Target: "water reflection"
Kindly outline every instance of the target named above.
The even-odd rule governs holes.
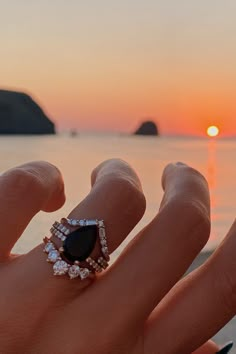
[[[139,174],[147,201],[147,210],[143,218],[136,228],[133,234],[137,232],[155,216],[163,193],[160,182],[163,169],[168,162],[175,161],[183,161],[202,171],[207,178],[210,186],[212,210],[212,233],[210,241],[207,245],[207,249],[212,249],[221,241],[235,216],[236,184],[236,164],[234,164],[236,153],[236,141],[195,139],[163,138],[158,140],[141,138],[133,139],[133,137],[80,135],[79,139],[60,135],[53,137],[32,137],[24,138],[6,137],[0,139],[1,170],[33,160],[45,159],[58,166],[63,173],[66,185],[67,201],[63,209],[63,214],[67,214],[78,202],[83,199],[90,188],[90,171],[103,160],[113,157],[118,157],[122,158],[131,164]],[[60,218],[62,211],[57,211],[53,215],[42,213],[38,214],[31,223],[15,248],[14,252],[24,252],[31,249],[39,243],[45,231],[54,220]]]
[[[217,220],[218,218],[216,210],[217,206],[216,192],[217,186],[217,143],[216,139],[209,139],[207,147],[207,178],[209,186],[211,199],[211,211],[212,215],[211,217],[213,222]],[[217,236],[213,228],[211,235],[211,240],[214,241],[217,237]]]
[[[212,198],[214,196],[214,192],[216,188],[216,141],[215,139],[211,139],[208,141],[208,145],[207,150],[208,150],[207,169],[207,178],[209,185],[210,190],[212,194]],[[215,200],[212,200],[213,204],[211,205],[214,206]]]

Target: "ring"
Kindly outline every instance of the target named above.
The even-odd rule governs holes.
[[[53,264],[53,272],[55,276],[68,274],[71,280],[78,277],[82,280],[88,277],[93,277],[96,272],[100,273],[108,267],[108,263],[110,259],[106,235],[104,220],[86,220],[88,219],[79,220],[64,218],[59,222],[55,222],[50,230],[51,234],[51,238],[45,237],[44,240],[44,252],[47,253],[47,261]],[[99,245],[101,255],[95,260],[91,255],[96,245]]]

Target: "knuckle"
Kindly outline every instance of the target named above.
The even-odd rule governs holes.
[[[177,163],[178,167],[176,169],[176,165],[170,164],[165,167],[162,178],[162,185],[165,186],[166,179],[175,175],[181,174],[181,178],[185,180],[185,184],[188,181],[194,182],[198,184],[203,184],[206,188],[208,185],[208,183],[205,177],[196,169],[188,165],[183,164],[181,163]]]
[[[116,192],[116,195],[119,195],[122,201],[123,206],[125,205],[127,213],[131,212],[134,216],[135,213],[140,218],[143,214],[145,210],[146,206],[146,200],[144,195],[142,191],[132,181],[126,178],[118,177],[114,177],[112,180],[113,190],[117,191]]]
[[[6,176],[10,185],[14,185],[14,188],[19,192],[21,191],[26,192],[24,191],[29,192],[33,190],[37,189],[41,190],[42,186],[42,181],[37,174],[33,172],[33,170],[24,169],[25,168],[20,168],[15,168],[9,171]]]
[[[203,203],[199,201],[195,200],[175,200],[170,202],[172,211],[172,219],[176,221],[179,225],[179,229],[182,230],[182,233],[187,234],[188,238],[191,243],[195,242],[198,246],[202,248],[207,242],[209,238],[210,234],[211,226],[210,217],[208,212]]]
[[[202,247],[206,244],[209,238],[211,229],[211,224],[210,217],[203,204],[198,201],[192,201],[186,204],[185,208],[186,218],[189,222],[190,236],[191,234],[193,238],[196,238],[199,243]]]
[[[117,168],[118,168],[118,172],[124,164],[126,164],[123,160],[116,158],[113,159],[109,159],[102,162],[97,166],[93,169],[91,176],[93,181],[95,182],[97,178],[105,175],[110,174],[115,171],[117,172]]]
[[[109,159],[102,162],[97,166],[93,169],[91,176],[92,177],[92,181],[96,182],[97,179],[100,179],[112,175],[120,175],[121,172],[124,172],[124,169],[128,166],[129,166],[126,162],[120,159],[114,158],[116,159]]]
[[[186,174],[187,174],[191,177],[199,179],[204,182],[207,183],[207,181],[205,177],[196,169],[190,166],[186,165],[185,165],[181,168],[184,169]]]
[[[134,170],[125,161],[118,159],[113,159],[104,162],[94,169],[91,176],[92,185],[102,187],[104,191],[107,191],[109,198],[117,203],[121,208],[125,210],[125,215],[130,214],[134,217],[140,218],[144,213],[146,206],[146,202],[139,179]]]
[[[53,180],[55,185],[63,185],[63,183],[60,171],[53,165],[45,161],[39,161],[35,162],[29,163],[18,167],[13,168],[5,173],[3,177],[8,184],[13,185],[16,190],[16,187],[18,192],[29,192],[33,190],[35,192],[39,192],[44,193],[45,187],[49,182]]]
[[[208,183],[205,177],[197,170],[191,167],[187,166],[187,174],[189,179],[196,187],[198,190],[199,188],[202,190],[208,190]]]

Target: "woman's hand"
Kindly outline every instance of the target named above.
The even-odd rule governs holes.
[[[56,168],[46,162],[35,162],[12,169],[0,176],[0,215],[1,229],[0,256],[0,279],[1,283],[0,304],[0,354],[174,354],[188,354],[195,351],[199,354],[215,354],[219,349],[214,343],[206,341],[235,315],[236,299],[235,294],[236,280],[235,239],[236,225],[234,224],[224,242],[205,265],[181,280],[183,274],[206,243],[210,233],[210,205],[207,181],[195,170],[181,163],[168,165],[163,174],[164,197],[157,215],[129,244],[115,263],[93,281],[75,279],[70,281],[67,276],[57,277],[52,275],[52,267],[47,263],[42,244],[23,256],[10,256],[11,249],[35,214],[41,210],[49,212],[61,207],[65,201],[62,177]],[[70,217],[77,219],[91,218],[104,219],[106,224],[108,243],[111,253],[115,250],[140,220],[145,210],[145,200],[138,177],[129,165],[119,160],[110,160],[97,167],[92,174],[92,189],[88,196],[71,212]]]

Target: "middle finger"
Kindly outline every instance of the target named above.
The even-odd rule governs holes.
[[[205,244],[208,239],[210,231],[210,206],[207,182],[197,171],[183,164],[179,164],[169,165],[165,170],[163,177],[163,184],[165,192],[160,211],[156,217],[130,244],[107,274],[103,275],[104,280],[97,284],[96,291],[97,299],[96,304],[91,303],[91,312],[96,311],[95,307],[99,307],[99,301],[103,301],[102,293],[107,295],[106,311],[103,315],[108,322],[111,312],[113,324],[119,326],[126,321],[127,325],[136,326],[142,324],[149,314],[179,279]]]

